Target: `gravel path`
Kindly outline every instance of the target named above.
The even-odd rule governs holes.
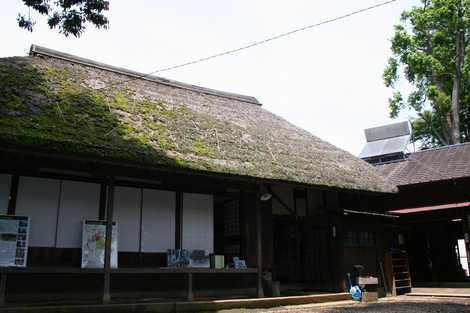
[[[338,303],[319,304],[279,307],[280,308],[252,310],[232,310],[222,311],[225,313],[311,313],[378,313],[386,312],[409,313],[449,313],[466,312],[470,313],[470,299],[448,298],[412,297],[401,296],[399,297],[383,299],[376,303],[364,304],[353,303],[352,301],[345,301]]]

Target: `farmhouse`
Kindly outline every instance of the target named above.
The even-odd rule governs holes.
[[[2,259],[0,293],[1,303],[62,299],[102,299],[105,303],[120,297],[158,297],[162,299],[235,296],[240,295],[270,295],[269,276],[283,286],[299,286],[334,291],[344,290],[344,273],[350,270],[344,260],[345,233],[343,208],[353,208],[362,212],[381,209],[376,206],[383,195],[396,192],[396,187],[377,173],[371,165],[327,143],[266,110],[252,97],[209,89],[130,71],[33,45],[28,57],[0,58],[0,212],[3,224],[17,217],[19,228],[14,237],[16,246],[12,253],[13,265]],[[224,257],[224,267],[176,267],[169,265],[169,253],[175,249],[196,250]],[[96,227],[94,237],[87,237],[86,225]],[[100,224],[105,230],[105,237],[99,235]],[[99,248],[102,253],[89,259]]]
[[[390,218],[375,218],[375,222],[368,223],[369,227],[373,225],[390,225],[391,234],[395,237],[396,246],[406,253],[397,258],[396,265],[387,256],[383,261],[388,278],[389,289],[394,293],[405,293],[410,291],[412,287],[465,286],[465,282],[470,282],[468,257],[470,250],[469,242],[470,224],[470,144],[466,143],[413,152],[410,142],[412,134],[409,121],[365,129],[367,143],[359,156],[374,165],[379,173],[392,184],[398,187],[399,193],[386,195],[382,200],[382,211]]]
[[[410,154],[404,159],[389,163],[377,165],[377,169],[392,183],[397,185],[399,189],[399,195],[389,197],[387,202],[390,213],[400,215],[400,223],[403,227],[404,245],[409,254],[411,275],[415,286],[439,286],[448,283],[469,282],[469,257],[470,248],[469,244],[470,224],[470,143],[464,143],[445,147],[418,151]]]

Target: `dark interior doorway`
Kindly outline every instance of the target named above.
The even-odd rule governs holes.
[[[306,217],[296,219],[289,216],[277,216],[273,218],[273,239],[274,265],[273,272],[275,280],[280,280],[281,286],[288,286],[293,289],[316,290],[328,291],[334,287],[332,285],[335,280],[332,267],[336,266],[331,262],[331,258],[334,248],[331,242],[331,231],[329,227],[317,222],[315,223],[313,218]]]
[[[407,245],[407,250],[409,254],[411,276],[414,283],[431,282],[463,282],[468,281],[468,274],[462,264],[462,249],[459,250],[459,240],[461,244],[464,237],[464,231],[462,219],[451,219],[447,218],[440,220],[434,219],[433,221],[410,224],[410,230]]]

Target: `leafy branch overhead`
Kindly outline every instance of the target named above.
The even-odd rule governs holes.
[[[402,13],[400,23],[395,26],[395,31],[391,41],[391,50],[393,56],[389,59],[383,75],[385,85],[393,89],[393,94],[389,100],[390,116],[395,119],[403,109],[407,109],[416,112],[418,117],[413,123],[415,139],[420,141],[426,146],[436,146],[452,144],[470,140],[470,49],[469,45],[470,29],[470,0],[422,0],[420,5]],[[414,87],[406,97],[395,86],[401,75]]]
[[[89,22],[98,28],[107,28],[109,24],[107,17],[103,13],[109,9],[109,1],[96,0],[23,0],[23,2],[28,8],[36,11],[42,15],[48,16],[48,24],[51,28],[58,28],[60,32],[66,36],[71,35],[78,37],[85,31],[87,22]],[[17,20],[19,26],[32,32],[36,23],[29,15],[19,14]]]

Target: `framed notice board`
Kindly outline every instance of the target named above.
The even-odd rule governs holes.
[[[104,268],[104,260],[106,236],[106,221],[90,220],[83,221],[82,238],[82,268]],[[111,253],[111,268],[117,268],[117,227],[116,222],[113,222],[112,232]]]
[[[27,256],[29,236],[29,227],[30,221],[29,217],[24,216],[0,215],[0,267],[25,267],[27,262]]]

